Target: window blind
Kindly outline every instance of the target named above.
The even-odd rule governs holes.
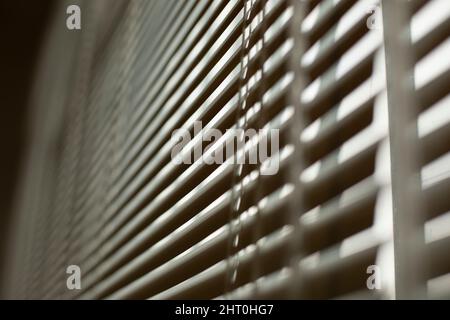
[[[449,7],[447,1],[274,0],[192,1],[129,1],[115,1],[112,7],[104,1],[79,1],[84,14],[82,31],[70,35],[54,26],[42,66],[66,56],[64,77],[56,72],[37,73],[48,82],[37,88],[36,113],[48,109],[34,120],[36,136],[29,156],[30,162],[20,194],[11,266],[10,295],[24,298],[70,299],[348,299],[437,298],[448,297],[448,208],[448,65]],[[225,162],[209,164],[194,155],[200,147],[207,154],[218,150],[234,139],[229,129],[279,130],[279,146],[264,163],[239,165],[237,158],[250,159],[264,132],[243,141],[240,151],[225,155]],[[171,155],[177,142],[171,137],[176,129],[184,129],[192,138],[180,153],[194,156],[189,163],[175,164]],[[66,289],[66,266],[76,264],[82,271],[82,290]],[[203,133],[211,127],[225,133],[220,139],[204,142]],[[279,159],[279,171],[274,175],[263,175],[264,167],[273,159]],[[374,269],[380,278],[379,288],[371,288],[368,281]],[[52,89],[59,84],[61,90],[52,97]],[[60,47],[62,43],[73,49],[70,53]]]
[[[398,260],[397,280],[399,294],[404,297],[413,298],[443,298],[448,296],[448,262],[443,252],[448,244],[448,203],[444,195],[448,186],[448,144],[444,142],[448,123],[448,85],[446,85],[448,74],[448,67],[445,56],[448,52],[449,20],[450,11],[448,5],[442,1],[413,1],[409,3],[392,3],[385,5],[398,12],[403,12],[403,16],[395,22],[394,17],[387,17],[387,24],[397,24],[398,28],[408,31],[408,38],[392,35],[390,40],[392,48],[391,59],[392,64],[399,62],[397,71],[394,65],[391,69],[392,73],[398,71],[397,75],[392,75],[392,80],[397,79],[403,86],[391,92],[392,103],[400,107],[391,109],[392,117],[392,139],[397,148],[392,148],[393,166],[398,175],[394,182],[409,181],[411,185],[407,188],[394,188],[399,209],[396,223],[398,236],[397,244]],[[416,267],[400,273],[410,263],[415,263]],[[409,130],[399,131],[397,125],[402,125]],[[429,280],[440,276],[439,281]],[[411,201],[400,201],[409,197]]]

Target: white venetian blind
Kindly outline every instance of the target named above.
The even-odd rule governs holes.
[[[30,153],[30,159],[38,159],[40,168],[28,181],[35,187],[21,190],[27,204],[19,209],[24,223],[17,225],[20,252],[11,265],[16,280],[24,269],[32,275],[15,282],[14,296],[37,298],[118,299],[256,299],[278,298],[323,299],[369,298],[448,297],[449,279],[449,187],[449,2],[445,0],[307,0],[219,0],[157,1],[131,0],[115,1],[113,6],[102,0],[79,2],[84,11],[90,10],[75,47],[66,81],[51,75],[46,83],[73,86],[57,99],[41,94],[41,110],[49,100],[52,110],[63,109],[55,116],[36,120],[37,126],[51,124],[55,128],[41,145],[49,145],[47,154],[38,148]],[[202,148],[205,154],[213,154],[234,139],[231,129],[279,130],[279,146],[263,164],[248,164],[257,143],[265,138],[261,133],[246,141],[238,153],[225,155],[225,163],[210,164],[194,156],[191,163],[175,164],[171,159],[176,142],[171,136],[176,129],[184,129],[192,138],[180,153],[187,156]],[[76,264],[82,270],[82,290],[66,290],[66,266]],[[202,134],[213,127],[224,134],[219,140],[203,141]],[[279,160],[279,171],[273,175],[263,175],[264,167],[273,159]],[[66,54],[63,49],[49,48],[47,63]],[[367,279],[376,271],[380,281],[373,289]],[[242,156],[247,160],[243,166],[232,162]],[[63,40],[62,32],[52,41]]]

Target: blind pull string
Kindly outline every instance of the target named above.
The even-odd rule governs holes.
[[[227,267],[225,289],[226,293],[230,292],[236,283],[239,264],[238,250],[240,233],[242,226],[240,214],[240,210],[243,194],[243,183],[242,179],[243,168],[243,164],[240,164],[239,156],[242,152],[243,161],[245,161],[245,135],[244,131],[247,124],[247,116],[246,111],[247,107],[248,87],[248,62],[249,58],[248,54],[251,36],[252,34],[251,23],[249,22],[255,0],[246,0],[243,4],[242,41],[240,56],[240,64],[241,66],[238,93],[239,98],[238,105],[236,112],[236,120],[237,136],[232,138],[236,140],[236,149],[233,156],[234,160],[233,165],[233,171],[230,208],[230,215],[228,224],[230,233],[229,236],[227,258]],[[238,150],[239,145],[243,145],[243,150]],[[240,119],[242,114],[244,115],[242,125]]]
[[[252,243],[255,244],[254,259],[252,259],[251,270],[251,277],[250,279],[253,285],[254,295],[257,298],[258,292],[257,280],[261,275],[261,268],[260,239],[262,235],[261,217],[259,201],[260,202],[263,195],[263,189],[261,173],[261,167],[262,163],[258,163],[257,168],[258,172],[255,189],[253,193],[253,202],[255,205],[255,225],[252,231]],[[258,60],[259,60],[259,69],[261,73],[261,76],[258,93],[259,97],[260,108],[257,115],[256,128],[258,139],[258,147],[256,152],[259,152],[260,145],[259,141],[261,138],[259,130],[263,127],[266,120],[264,106],[264,94],[266,90],[265,79],[264,64],[266,60],[265,35],[267,29],[266,18],[266,10],[267,0],[261,0],[261,13],[259,16],[258,25],[260,25],[261,33],[261,47]]]
[[[294,153],[291,159],[288,172],[287,181],[292,184],[294,188],[291,195],[287,215],[287,224],[293,228],[292,238],[286,259],[286,264],[289,269],[291,274],[290,287],[288,291],[289,298],[297,299],[301,297],[302,276],[298,266],[302,255],[301,251],[303,238],[303,231],[299,222],[299,215],[303,213],[304,209],[304,193],[300,181],[300,176],[306,166],[300,139],[300,135],[306,126],[306,116],[303,111],[300,99],[301,93],[307,85],[307,76],[301,66],[300,62],[303,55],[307,48],[306,44],[307,38],[301,31],[302,25],[307,13],[307,9],[310,3],[304,1],[292,0],[290,5],[293,7],[293,15],[290,27],[290,35],[293,39],[294,43],[290,59],[290,70],[294,72],[294,77],[291,87],[289,100],[294,109],[294,113],[290,124],[289,135],[289,139],[294,148]]]

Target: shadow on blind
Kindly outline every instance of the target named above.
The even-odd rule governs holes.
[[[82,0],[60,1],[49,28],[33,91],[28,154],[17,194],[4,276],[6,297],[32,299],[395,299],[450,298],[450,133],[449,66],[450,4],[449,0],[309,0],[305,1],[271,0],[196,1]],[[79,273],[80,288],[70,288],[71,266]],[[180,148],[174,133],[182,131],[181,141],[189,137]],[[75,3],[82,15],[65,11]],[[67,27],[79,18],[80,29]]]

